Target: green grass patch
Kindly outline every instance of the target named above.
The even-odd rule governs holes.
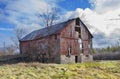
[[[49,64],[33,63],[21,63],[9,65],[1,65],[0,68],[0,79],[120,79],[120,61],[103,61],[101,62],[88,62],[84,63],[70,64]]]

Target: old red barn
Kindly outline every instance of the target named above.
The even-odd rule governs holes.
[[[21,54],[27,54],[38,55],[43,62],[44,59],[44,62],[57,63],[66,63],[70,62],[72,63],[86,61],[92,60],[91,49],[92,51],[92,40],[93,36],[92,35],[86,26],[80,19],[81,18],[73,18],[75,19],[71,19],[65,22],[60,23],[52,26],[41,29],[34,31],[31,33],[27,35],[22,39],[21,38],[20,44]]]

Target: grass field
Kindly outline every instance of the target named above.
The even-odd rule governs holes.
[[[120,79],[120,61],[103,61],[101,62],[89,62],[85,63],[71,64],[49,64],[33,63],[22,63],[7,65],[1,65],[0,68],[0,79]]]

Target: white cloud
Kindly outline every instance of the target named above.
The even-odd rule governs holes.
[[[90,16],[88,15],[87,14],[86,19],[90,21],[87,22],[92,25],[92,26],[96,28],[101,32],[98,32],[95,36],[97,35],[98,37],[100,33],[105,37],[101,38],[102,39],[104,40],[99,42],[103,43],[101,42],[106,41],[106,44],[111,45],[115,44],[117,40],[118,41],[120,38],[120,0],[90,0],[90,1],[92,4],[94,8],[94,10],[92,10],[93,13],[92,12],[93,16],[91,14]],[[97,39],[94,39],[95,42]],[[96,14],[93,14],[94,12]],[[96,44],[98,42],[97,40]]]
[[[14,1],[9,1],[9,3],[6,7],[7,10],[13,11],[21,13],[27,14],[31,15],[29,14],[34,14],[35,13],[43,10],[48,8],[48,6],[50,6],[48,3],[43,0],[18,0]]]
[[[13,31],[13,28],[0,28],[0,30],[5,31]]]
[[[51,8],[54,7],[59,7],[55,4],[60,1],[56,0],[2,0],[2,1],[0,0],[0,4],[5,5],[4,9],[1,8],[0,11],[1,15],[0,13],[0,17],[1,19],[0,20],[4,20],[3,19],[8,22],[10,22],[10,23],[15,25],[17,27],[23,27],[27,28],[26,27],[33,30],[38,29],[38,27],[41,28],[40,23],[41,22],[38,16],[38,14],[39,14],[46,11],[47,10],[53,9]]]
[[[100,12],[98,13],[103,13],[108,11],[113,10],[120,8],[120,0],[90,0],[90,3],[92,3],[95,9],[95,11]]]

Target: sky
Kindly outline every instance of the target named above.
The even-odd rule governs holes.
[[[90,31],[93,35],[94,36],[93,41],[93,47],[96,48],[110,46],[117,44],[118,41],[120,41],[120,0],[0,0],[0,47],[2,47],[4,43],[4,41],[6,45],[10,45],[13,44],[12,38],[15,37],[15,31],[13,31],[17,28],[22,28],[26,29],[27,33],[28,33],[34,30],[42,28],[38,14],[39,14],[46,11],[46,10],[51,9],[54,7],[58,8],[59,11],[58,12],[60,17],[59,17],[58,21],[60,22],[65,21],[72,18],[79,17],[87,26]]]

